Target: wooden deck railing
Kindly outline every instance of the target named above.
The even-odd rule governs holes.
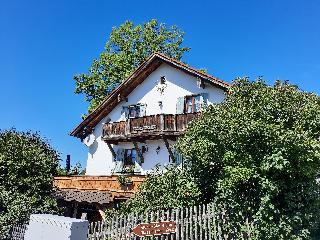
[[[163,114],[147,116],[136,118],[128,119],[127,121],[123,121],[104,124],[103,129],[103,139],[107,141],[110,140],[125,140],[131,137],[136,137],[164,135],[178,135],[182,133],[186,130],[188,124],[195,118],[200,115],[197,113],[190,113],[188,114]]]
[[[83,175],[85,176],[63,176],[55,177],[54,179],[53,186],[61,190],[67,190],[90,191],[107,191],[111,193],[113,197],[129,198],[137,191],[139,186],[147,177],[143,175],[137,175],[127,176],[132,182],[132,184],[124,186],[120,184],[118,180],[118,176],[112,175],[114,176],[89,176]]]

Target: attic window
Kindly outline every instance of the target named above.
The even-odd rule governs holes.
[[[138,105],[133,105],[129,106],[129,117],[132,118],[139,117],[140,113],[140,106]]]

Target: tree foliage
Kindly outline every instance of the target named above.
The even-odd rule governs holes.
[[[9,227],[18,222],[24,220],[32,213],[48,213],[57,211],[55,200],[51,196],[53,175],[55,174],[58,163],[59,155],[49,144],[49,143],[38,134],[29,132],[21,132],[11,129],[12,130],[0,131],[0,221],[0,236],[6,236]]]
[[[146,211],[175,208],[183,206],[191,206],[196,205],[199,199],[200,191],[192,178],[187,172],[180,168],[169,166],[162,170],[158,165],[151,174],[147,176],[147,180],[141,184],[139,192],[135,196],[135,197],[129,200],[122,206],[121,210],[123,213],[136,212],[144,212]]]
[[[286,82],[277,81],[273,87],[269,86],[260,79],[255,82],[251,82],[246,78],[235,80],[233,87],[230,90],[224,103],[217,105],[209,106],[200,119],[191,123],[185,136],[178,141],[178,149],[188,161],[188,169],[194,178],[201,191],[202,202],[209,202],[214,201],[218,204],[229,207],[232,217],[231,224],[235,227],[246,218],[256,223],[257,239],[308,239],[312,228],[316,223],[319,216],[319,186],[316,181],[320,165],[320,98],[315,94],[304,92]]]
[[[78,161],[72,166],[71,167],[69,171],[67,171],[66,167],[61,166],[61,163],[58,165],[57,170],[56,176],[70,176],[77,175],[82,176],[80,175],[85,175],[85,173],[86,169],[82,167],[81,163]]]
[[[226,99],[223,103],[209,106],[200,118],[190,123],[187,132],[177,143],[177,148],[184,157],[185,161],[184,168],[172,168],[163,173],[159,170],[144,183],[135,197],[124,205],[124,211],[142,211],[186,206],[213,202],[217,209],[227,209],[225,215],[228,219],[223,224],[223,231],[238,229],[238,232],[245,235],[239,235],[236,239],[248,239],[246,235],[250,231],[251,239],[310,239],[315,229],[319,229],[319,185],[316,180],[320,169],[320,98],[316,94],[303,92],[298,87],[285,82],[277,81],[273,86],[269,86],[261,79],[251,83],[247,78],[240,78],[235,80],[234,84],[228,92]],[[251,226],[248,232],[247,226]]]
[[[132,21],[127,21],[119,27],[114,27],[111,32],[109,39],[105,45],[105,49],[100,55],[99,59],[94,60],[88,74],[80,74],[75,76],[76,86],[76,94],[84,94],[86,99],[90,104],[88,111],[90,112],[95,109],[110,92],[124,80],[150,55],[154,52],[161,52],[173,58],[180,60],[184,52],[190,49],[182,46],[184,33],[175,26],[169,28],[164,24],[154,19],[141,25],[134,25]]]

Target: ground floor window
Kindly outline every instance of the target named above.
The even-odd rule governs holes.
[[[137,160],[137,153],[136,149],[125,149],[124,160],[124,166],[130,166],[134,165]]]
[[[134,148],[127,149],[121,148],[120,147],[117,151],[115,161],[115,167],[113,170],[114,173],[140,173],[142,168],[141,167],[142,162],[141,159],[138,154],[137,150]]]

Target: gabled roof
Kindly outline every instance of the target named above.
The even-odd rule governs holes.
[[[208,83],[224,90],[227,90],[231,85],[231,84],[198,70],[191,67],[179,61],[169,57],[161,53],[157,52],[153,54],[144,62],[123,82],[105,98],[105,100],[92,112],[72,131],[71,131],[70,135],[83,139],[87,136],[98,123],[112,111],[112,109],[118,105],[120,101],[124,99],[140,84],[156,69],[163,63],[165,63],[176,68],[196,77],[201,79],[207,83]]]

